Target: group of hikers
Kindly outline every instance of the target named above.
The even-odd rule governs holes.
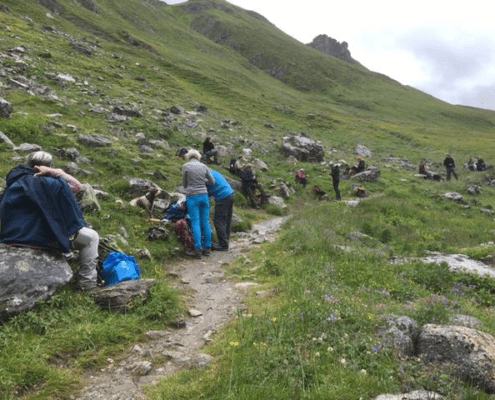
[[[11,169],[6,179],[6,188],[0,201],[1,222],[0,243],[16,246],[40,249],[68,254],[74,249],[80,251],[79,262],[81,266],[77,273],[77,286],[83,290],[91,289],[97,286],[97,271],[99,234],[88,227],[77,199],[84,186],[77,179],[60,169],[54,168],[51,154],[43,151],[36,151],[27,156],[27,163]],[[225,251],[229,249],[229,244],[234,202],[234,191],[225,176],[218,171],[209,168],[207,164],[213,162],[218,164],[218,152],[208,136],[203,145],[203,154],[194,149],[181,149],[178,155],[186,161],[182,167],[182,183],[185,194],[185,200],[169,207],[168,211],[174,211],[173,206],[181,210],[181,216],[174,219],[180,238],[188,236],[180,229],[190,229],[188,255],[198,258],[211,255],[211,251]],[[243,192],[255,209],[260,208],[260,199],[267,198],[263,188],[256,178],[253,163],[244,163],[240,160],[231,160],[230,172],[240,178]],[[336,200],[341,200],[339,185],[341,177],[341,168],[345,167],[343,174],[352,175],[364,171],[366,167],[364,159],[359,156],[357,165],[350,167],[342,160],[337,163],[329,163]],[[448,153],[443,163],[446,169],[446,179],[450,180],[452,174],[458,180],[455,163]],[[418,171],[428,179],[441,180],[441,176],[428,170],[427,162],[423,158]],[[467,164],[469,169],[481,171],[490,168],[480,156],[475,163],[473,159]],[[305,187],[309,181],[304,167],[295,172],[295,182]],[[213,222],[218,242],[214,244],[210,220],[210,197],[215,200]],[[326,194],[323,190],[314,185],[315,194]],[[365,193],[361,186],[357,195]]]
[[[339,201],[341,200],[341,193],[339,187],[341,175],[345,178],[366,171],[366,164],[363,157],[359,156],[357,159],[357,163],[351,167],[343,160],[341,160],[337,163],[329,162],[328,165],[331,168],[330,175],[332,179],[332,183],[335,194],[335,199]],[[303,167],[295,173],[295,182],[306,187],[308,180],[308,176]],[[327,193],[317,186],[313,186],[313,190],[318,197],[324,196]],[[359,197],[365,197],[365,188],[361,186],[356,189],[356,195]],[[341,174],[341,168],[345,168]]]
[[[468,170],[472,171],[485,171],[492,168],[492,166],[486,164],[481,156],[476,159],[471,157],[465,165]],[[447,154],[443,162],[443,166],[445,167],[446,171],[446,180],[450,182],[451,176],[454,176],[457,181],[458,179],[458,175],[456,171],[456,167],[455,162],[451,155]],[[430,171],[426,160],[422,159],[419,165],[419,174],[423,175],[425,179],[429,179],[437,181],[441,181],[443,179],[441,175],[437,173]]]
[[[78,288],[82,290],[90,290],[97,287],[98,279],[98,251],[100,240],[98,233],[87,226],[82,209],[77,199],[84,187],[79,180],[60,169],[54,168],[52,155],[44,151],[37,151],[28,155],[27,162],[12,169],[7,175],[6,186],[0,201],[1,224],[0,243],[18,247],[26,247],[69,255],[74,250],[79,250],[79,261],[80,267],[76,274]],[[234,191],[226,178],[220,172],[209,169],[204,160],[213,157],[213,162],[218,163],[218,154],[209,138],[205,141],[203,154],[194,149],[182,151],[181,156],[186,161],[182,168],[182,183],[185,194],[185,200],[180,206],[186,211],[188,226],[192,235],[193,248],[187,254],[196,258],[210,255],[211,251],[227,251],[229,246],[234,200]],[[258,189],[265,196],[263,189],[255,177],[252,164],[237,163],[238,170],[236,174],[242,180],[242,189],[254,208],[259,208],[254,192]],[[212,243],[212,230],[210,224],[210,197],[214,197],[215,203],[213,221],[217,236],[218,243]]]

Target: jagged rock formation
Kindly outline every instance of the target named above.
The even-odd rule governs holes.
[[[348,43],[344,41],[341,43],[334,39],[324,34],[322,34],[314,38],[312,42],[307,45],[323,53],[331,56],[336,57],[344,61],[351,63],[357,63],[357,61],[352,58],[349,50],[348,49]]]

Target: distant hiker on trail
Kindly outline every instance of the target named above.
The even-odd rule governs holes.
[[[218,159],[218,150],[216,150],[214,145],[211,141],[211,137],[207,137],[203,143],[203,156],[205,159],[208,165],[211,161],[211,157],[213,157],[215,164],[219,164]]]
[[[360,157],[357,158],[358,162],[358,164],[353,166],[351,169],[351,174],[356,174],[365,171],[365,163],[364,158],[360,156]]]
[[[335,193],[336,196],[336,200],[341,200],[341,194],[339,189],[340,175],[340,164],[336,163],[331,166],[331,173],[330,173],[332,178],[333,186]]]
[[[295,177],[296,183],[302,184],[304,188],[305,186],[306,188],[307,181],[308,179],[304,169],[302,168],[296,172]]]
[[[253,208],[258,209],[260,208],[259,204],[256,202],[254,193],[257,188],[260,192],[262,197],[266,196],[261,185],[257,180],[253,171],[253,165],[248,162],[243,168],[239,174],[239,176],[242,182],[242,192],[247,195],[250,201]]]
[[[217,235],[218,244],[212,244],[212,250],[217,251],[227,251],[229,248],[229,241],[231,229],[231,223],[233,214],[234,196],[234,191],[228,182],[222,174],[215,170],[211,170],[211,174],[215,181],[215,185],[207,185],[208,193],[209,196],[213,196],[215,200],[215,208],[213,221]]]
[[[201,154],[196,150],[189,150],[185,157],[186,161],[182,168],[182,181],[186,194],[186,203],[194,239],[194,257],[200,259],[202,255],[209,256],[211,249],[211,241],[212,237],[211,228],[209,221],[210,215],[210,207],[206,183],[207,182],[211,185],[216,184],[207,166],[200,162]]]
[[[77,285],[82,290],[88,290],[97,287],[97,265],[99,237],[97,232],[87,227],[81,210],[72,191],[80,189],[80,183],[73,177],[60,170],[52,168],[52,156],[42,150],[29,154],[26,165],[19,166],[10,171],[6,178],[7,186],[0,201],[1,224],[0,242],[11,245],[30,247],[67,254],[71,252],[73,248],[80,251],[79,262],[81,266],[77,274]]]
[[[456,179],[457,180],[458,180],[458,176],[455,170],[455,163],[453,159],[450,154],[447,154],[447,155],[443,163],[446,168],[446,172],[447,176],[446,177],[447,181],[450,181],[450,177],[452,173]]]

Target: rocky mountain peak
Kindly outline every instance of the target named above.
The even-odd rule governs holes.
[[[334,39],[324,34],[322,34],[314,38],[312,42],[307,45],[323,53],[331,56],[336,57],[344,61],[351,63],[357,63],[357,61],[352,58],[349,50],[348,49],[348,45],[345,41],[341,43]]]

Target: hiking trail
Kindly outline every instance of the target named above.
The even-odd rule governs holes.
[[[207,366],[213,358],[209,355],[200,353],[201,349],[211,341],[211,336],[234,317],[237,310],[243,306],[243,299],[246,294],[246,289],[254,282],[245,282],[237,284],[225,278],[225,265],[248,253],[262,242],[274,241],[278,230],[287,217],[277,217],[254,225],[250,232],[233,235],[229,251],[224,252],[218,251],[212,252],[211,256],[199,259],[181,259],[167,267],[172,285],[182,289],[189,296],[188,305],[189,315],[185,316],[181,328],[161,331],[150,331],[146,333],[148,340],[143,343],[131,344],[121,361],[115,361],[109,358],[105,367],[98,372],[88,373],[84,378],[89,385],[82,389],[79,397],[71,396],[73,400],[136,400],[146,398],[142,389],[143,385],[158,384],[161,378],[182,370]]]

